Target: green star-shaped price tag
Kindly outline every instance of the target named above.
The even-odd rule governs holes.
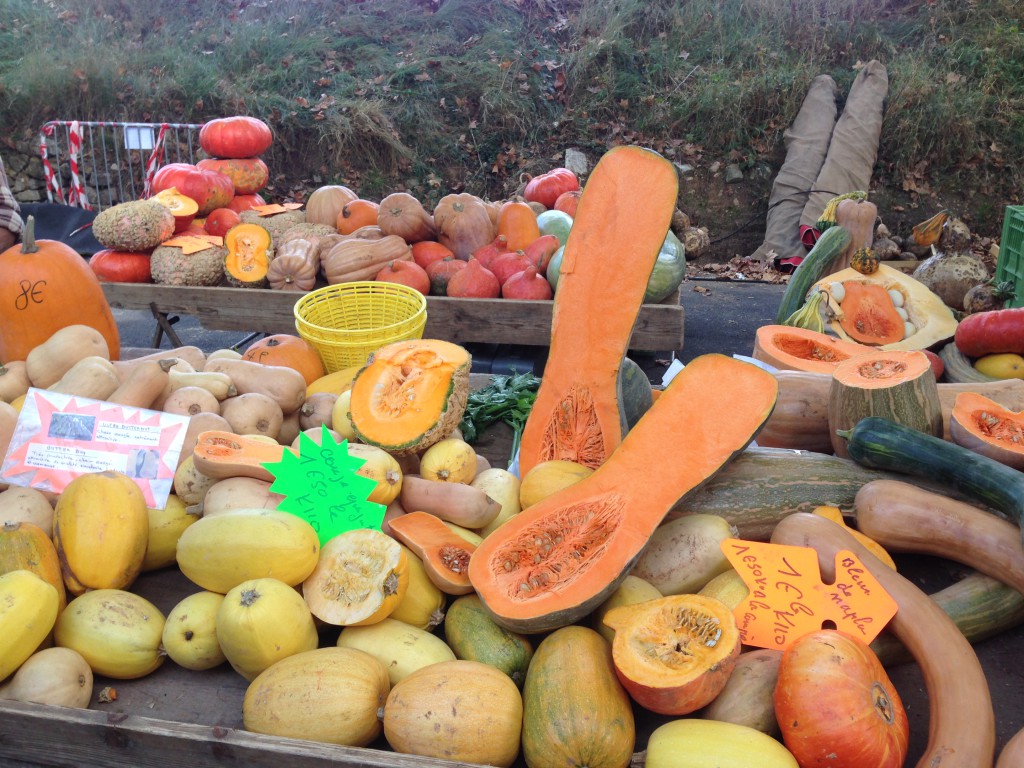
[[[318,535],[321,546],[337,535],[350,530],[365,528],[380,529],[386,509],[384,505],[366,500],[378,485],[375,480],[356,473],[366,460],[348,454],[348,441],[335,442],[326,427],[322,427],[321,446],[303,432],[300,436],[298,455],[285,449],[281,462],[262,464],[275,478],[270,490],[286,497],[277,508],[296,515],[310,523]]]

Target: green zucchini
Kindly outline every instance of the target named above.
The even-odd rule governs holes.
[[[837,506],[847,513],[853,513],[855,495],[865,483],[884,478],[906,481],[906,477],[898,473],[867,468],[851,460],[817,452],[779,448],[753,447],[742,452],[702,487],[673,508],[667,515],[666,521],[688,514],[709,514],[721,516],[738,529],[740,538],[767,542],[776,524],[788,515],[798,512],[810,512],[819,505]],[[941,488],[938,484],[919,481],[914,484],[933,489]]]
[[[980,642],[1024,623],[1024,595],[997,580],[974,571],[964,578],[930,596],[954,622],[971,644]],[[891,666],[911,661],[912,657],[900,641],[891,632],[884,631],[870,645],[884,665]]]
[[[802,307],[812,286],[827,274],[827,270],[836,257],[843,253],[852,241],[852,235],[847,229],[839,225],[834,225],[821,235],[811,250],[804,258],[790,278],[779,307],[775,320],[776,324],[783,324],[791,315]]]
[[[849,457],[866,467],[891,471],[924,479],[947,486],[961,493],[973,502],[980,503],[1002,513],[1020,527],[1024,516],[1024,473],[956,444],[880,417],[873,416],[862,419],[850,430],[839,430],[838,434],[846,439]]]

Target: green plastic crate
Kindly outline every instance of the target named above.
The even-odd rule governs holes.
[[[1007,306],[1012,307],[1024,307],[1024,206],[1008,206],[1005,214],[995,275],[997,280],[1010,282],[1015,286],[1016,296]]]

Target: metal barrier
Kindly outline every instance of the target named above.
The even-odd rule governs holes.
[[[154,172],[163,164],[177,162],[196,163],[198,150],[198,132],[202,124],[52,121],[40,127],[40,153],[45,175],[48,200],[90,210],[148,196]]]

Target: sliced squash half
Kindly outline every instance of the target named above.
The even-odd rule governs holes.
[[[881,263],[876,272],[866,275],[849,268],[830,274],[816,283],[813,288],[829,291],[832,283],[857,282],[871,284],[881,284],[885,289],[898,291],[902,295],[904,308],[917,331],[899,341],[878,345],[882,350],[921,350],[930,348],[953,337],[957,326],[957,321],[950,310],[941,299],[923,284],[909,275]],[[844,329],[842,309],[838,302],[830,301],[830,305],[837,314],[830,322],[830,330],[844,341],[855,342]]]
[[[770,324],[759,327],[756,332],[752,357],[778,369],[831,374],[840,363],[857,355],[871,351],[875,348],[807,329],[783,325]]]

